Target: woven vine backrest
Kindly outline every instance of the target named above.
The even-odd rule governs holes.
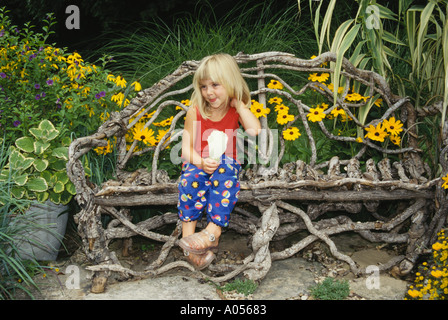
[[[347,164],[351,158],[361,159],[368,150],[373,150],[380,155],[395,154],[408,154],[408,157],[417,157],[416,152],[409,152],[415,149],[415,142],[411,133],[397,145],[390,142],[384,145],[365,137],[365,128],[375,128],[384,121],[393,116],[401,119],[407,127],[412,129],[415,118],[408,99],[393,95],[384,79],[374,72],[356,68],[347,60],[343,59],[341,71],[342,79],[336,104],[334,102],[331,78],[333,71],[331,67],[336,60],[336,55],[330,52],[321,54],[313,59],[300,59],[290,54],[278,52],[266,52],[250,55],[239,53],[235,58],[252,91],[253,104],[270,111],[266,116],[259,116],[263,129],[256,142],[257,146],[250,145],[250,150],[257,150],[257,159],[269,164],[258,169],[258,173],[267,175],[276,173],[284,156],[287,144],[283,132],[294,127],[299,129],[300,139],[306,139],[305,145],[308,151],[308,165],[312,168],[322,168],[330,166],[331,158],[319,159],[321,140],[334,140],[346,149],[357,150],[349,159],[340,159],[341,164]],[[116,136],[117,154],[117,174],[120,180],[120,174],[125,171],[130,160],[148,153],[152,157],[150,185],[156,183],[156,176],[161,162],[160,155],[165,152],[164,161],[180,161],[180,144],[184,117],[189,106],[185,101],[192,95],[192,77],[200,61],[186,61],[172,73],[151,87],[140,92],[121,112],[112,114],[109,120],[102,125],[95,134],[77,140],[71,144],[68,167],[69,174],[77,189],[77,200],[82,205],[90,202],[93,192],[85,179],[85,175],[81,164],[81,156],[93,148],[106,145],[108,139]],[[166,119],[171,115],[161,137],[156,143],[143,143],[137,139],[132,139],[136,130],[153,129],[154,141],[157,135],[155,125]],[[276,127],[268,129],[268,118],[273,119],[281,111],[275,110],[278,105],[270,104],[269,100],[274,97],[281,98],[283,107],[287,105],[289,117],[285,123],[269,120]],[[312,112],[335,120],[312,122]],[[298,154],[296,159],[290,159],[295,149],[289,149],[288,161],[296,161],[302,154]],[[345,132],[341,135],[334,130],[339,125],[344,126]],[[423,167],[419,166],[417,177],[423,173]],[[320,128],[319,138],[314,137]],[[278,86],[271,86],[273,80]]]

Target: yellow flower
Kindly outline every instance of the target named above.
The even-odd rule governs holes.
[[[325,114],[323,113],[322,109],[318,108],[310,108],[310,112],[307,115],[308,120],[314,122],[321,121],[325,118]]]
[[[323,73],[319,75],[317,73],[313,73],[309,75],[308,80],[310,80],[316,82],[325,82],[329,77],[330,76],[329,73]]]
[[[275,111],[279,113],[288,113],[289,109],[289,107],[288,107],[283,104],[279,104],[275,107]]]
[[[152,123],[156,126],[160,126],[163,127],[171,125],[172,121],[174,117],[175,116],[171,116],[171,117],[164,120],[158,123]]]
[[[250,109],[253,114],[258,118],[263,117],[261,116],[266,117],[266,115],[270,113],[270,109],[268,108],[264,108],[263,105],[258,102],[254,100],[252,100]]]
[[[115,82],[116,85],[122,87],[120,88],[124,88],[126,87],[126,83],[127,83],[125,79],[120,75],[116,77]]]
[[[317,108],[319,108],[323,110],[323,111],[327,109],[329,105],[330,104],[322,103],[318,105],[317,104]]]
[[[137,91],[137,92],[142,90],[142,87],[140,83],[136,81],[135,81],[130,85],[133,86],[134,86],[134,90]]]
[[[363,142],[363,139],[360,137],[359,136],[356,140],[356,142],[361,143]]]
[[[397,135],[404,129],[400,128],[404,125],[399,121],[401,120],[396,120],[394,119],[396,118],[392,117],[388,120],[384,120],[383,123],[384,128],[392,135]]]
[[[333,93],[334,91],[334,85],[331,83],[326,86],[329,88]],[[338,87],[338,92],[339,94],[343,92],[344,91],[344,87]]]
[[[392,143],[399,146],[401,142],[401,138],[397,135],[390,135],[390,137],[389,138]]]
[[[354,92],[356,93],[347,94],[346,99],[349,101],[360,101],[364,99],[366,97],[364,97],[358,93]]]
[[[296,127],[291,127],[283,131],[283,138],[286,140],[291,141],[295,140],[301,136],[301,135],[298,128]]]
[[[112,146],[110,142],[111,141],[108,141],[107,146],[102,147],[98,147],[93,150],[99,155],[105,155],[112,152]]]
[[[443,272],[439,270],[433,270],[435,271],[431,271],[431,275],[436,278],[438,278],[442,276]]]
[[[110,73],[107,77],[107,81],[114,82],[115,82],[115,76],[111,74]]]
[[[136,126],[134,130],[133,137],[136,141],[137,140],[141,141],[147,145],[151,146],[155,146],[157,141],[154,137],[154,132],[152,129],[146,128],[143,126]]]
[[[294,116],[287,113],[279,113],[277,117],[277,123],[283,125],[293,120],[294,120]]]
[[[365,129],[368,133],[364,136],[372,140],[383,142],[385,137],[387,136],[387,134],[384,130],[381,123],[378,123],[376,127],[375,127],[372,125]]]
[[[280,98],[278,97],[275,97],[271,98],[268,102],[268,103],[273,104],[280,104],[284,101]]]
[[[433,244],[432,247],[433,250],[437,251],[443,248],[443,245],[441,243],[437,242]]]
[[[340,106],[339,106],[335,108],[331,111],[331,114],[335,117],[337,117],[339,115],[345,115],[345,113],[344,109]]]
[[[442,178],[444,182],[442,185],[442,186],[444,189],[448,189],[448,174],[444,177],[442,177]]]
[[[283,89],[283,86],[279,81],[272,79],[268,85],[267,86],[268,88],[273,89],[281,89],[279,90]]]
[[[383,99],[381,98],[377,98],[379,99],[375,100],[374,104],[379,107],[381,107],[381,106]]]
[[[412,297],[415,298],[419,296],[420,295],[420,291],[416,290],[408,290],[408,294]]]

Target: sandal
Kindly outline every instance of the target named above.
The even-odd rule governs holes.
[[[194,254],[187,251],[184,251],[184,255],[186,256],[189,263],[197,270],[202,270],[209,266],[216,257],[214,253],[210,250],[203,254]]]
[[[217,241],[214,235],[205,229],[204,230],[181,239],[179,242],[179,246],[186,251],[190,252],[194,254],[205,254],[208,250],[217,251],[218,249],[218,244],[213,243]],[[206,236],[212,245],[207,244],[207,243],[204,239]]]

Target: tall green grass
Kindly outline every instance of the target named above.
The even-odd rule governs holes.
[[[24,226],[28,227],[32,226],[32,217],[21,213],[29,206],[31,201],[26,199],[16,199],[11,196],[11,189],[14,184],[10,181],[0,181],[0,200],[4,205],[0,206],[0,300],[15,299],[13,298],[18,289],[32,297],[29,287],[38,287],[31,276],[41,268],[36,260],[24,260],[18,254],[19,250],[17,246],[18,241],[23,240]],[[0,138],[0,168],[3,168],[8,159],[8,146]],[[36,226],[36,228],[40,228],[44,226]]]
[[[176,19],[169,25],[160,19],[148,22],[138,23],[138,27],[128,26],[128,30],[134,29],[135,31],[124,31],[120,33],[115,33],[109,43],[96,53],[111,55],[116,62],[111,67],[131,78],[139,79],[143,86],[150,86],[176,69],[183,61],[192,60],[199,60],[208,55],[220,52],[224,52],[234,55],[242,51],[249,54],[267,51],[280,51],[289,52],[301,57],[307,58],[316,53],[316,48],[308,21],[299,17],[296,5],[278,11],[270,3],[264,2],[255,5],[243,1],[220,18],[216,16],[211,5],[205,2],[205,6],[200,7],[196,13],[188,13]]]

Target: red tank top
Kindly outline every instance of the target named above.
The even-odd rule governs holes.
[[[216,122],[209,119],[204,119],[196,107],[197,124],[196,140],[194,145],[195,151],[199,153],[203,159],[209,156],[207,137],[215,130],[223,131],[228,137],[227,150],[226,148],[225,154],[233,159],[237,159],[236,137],[239,126],[239,115],[234,107],[230,107],[227,113],[221,120]]]

